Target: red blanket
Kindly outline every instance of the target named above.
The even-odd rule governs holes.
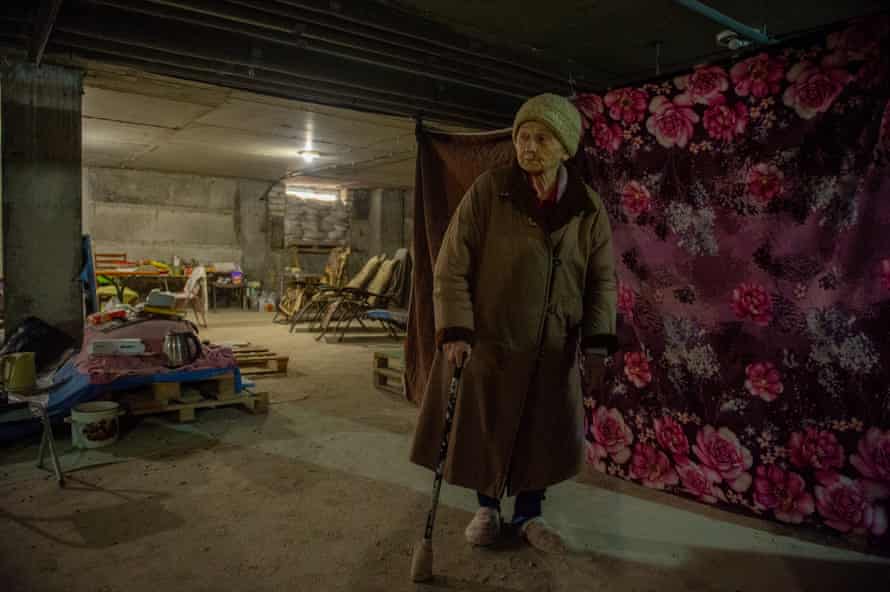
[[[166,367],[166,358],[162,351],[164,336],[171,331],[192,331],[193,327],[189,322],[157,319],[123,327],[106,332],[91,326],[86,326],[82,351],[75,357],[76,368],[81,372],[89,375],[91,384],[107,384],[119,378],[137,375],[142,376],[222,368],[236,368],[237,364],[231,349],[225,347],[210,345],[203,346],[201,355],[192,364],[173,369]],[[146,354],[138,356],[92,356],[88,354],[91,341],[98,339],[117,339],[120,338],[140,338],[146,344]]]

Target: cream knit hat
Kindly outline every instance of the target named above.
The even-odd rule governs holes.
[[[576,107],[566,98],[553,94],[548,93],[536,96],[525,102],[518,112],[514,121],[512,134],[514,142],[518,131],[521,125],[529,121],[536,121],[547,126],[564,146],[569,156],[575,156],[580,142],[582,130],[582,122],[580,114]]]

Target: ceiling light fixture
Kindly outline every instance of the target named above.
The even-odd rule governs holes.
[[[299,152],[299,154],[305,162],[310,163],[319,158],[320,154],[316,151],[310,150],[304,150]]]

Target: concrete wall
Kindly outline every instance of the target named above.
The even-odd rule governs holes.
[[[268,251],[268,240],[266,234],[266,203],[260,199],[269,187],[266,182],[142,171],[101,168],[85,168],[83,178],[83,229],[93,237],[96,252],[125,252],[130,260],[153,258],[168,261],[176,254],[185,260],[196,259],[202,262],[220,262],[231,261],[241,264],[249,278],[262,274]]]
[[[92,234],[96,252],[125,252],[130,260],[150,258],[169,260],[175,255],[204,262],[234,261],[240,264],[248,278],[264,282],[266,290],[278,291],[281,271],[292,263],[293,253],[286,247],[285,230],[286,199],[283,186],[257,181],[102,168],[85,168],[83,175],[83,232]],[[346,192],[350,212],[349,241],[352,251],[347,274],[352,277],[371,255],[383,252],[391,256],[396,249],[409,245],[411,237],[410,193],[403,190],[357,189]],[[301,267],[311,273],[323,272],[328,254],[304,254],[299,255]]]

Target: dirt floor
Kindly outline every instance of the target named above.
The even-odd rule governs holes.
[[[548,515],[579,547],[579,553],[567,557],[545,556],[508,537],[497,549],[473,549],[464,542],[463,529],[473,510],[473,494],[445,486],[434,540],[437,578],[433,585],[415,586],[408,580],[411,546],[422,534],[432,475],[406,462],[416,408],[371,386],[372,351],[393,343],[362,335],[342,344],[316,343],[308,333],[288,334],[287,328],[258,313],[212,314],[205,336],[215,341],[246,340],[292,356],[287,378],[257,380],[258,389],[271,393],[272,405],[267,415],[252,415],[232,407],[199,412],[196,423],[184,426],[153,417],[128,426],[117,445],[88,454],[73,451],[63,432],[58,435],[65,465],[73,469],[63,490],[34,466],[35,444],[0,450],[0,591],[148,592],[167,591],[351,591],[462,590],[477,592],[571,590],[646,592],[709,591],[888,590],[890,562],[851,551],[788,537],[786,532],[757,521],[739,518],[603,478],[592,483],[570,482],[552,489],[544,508]]]

